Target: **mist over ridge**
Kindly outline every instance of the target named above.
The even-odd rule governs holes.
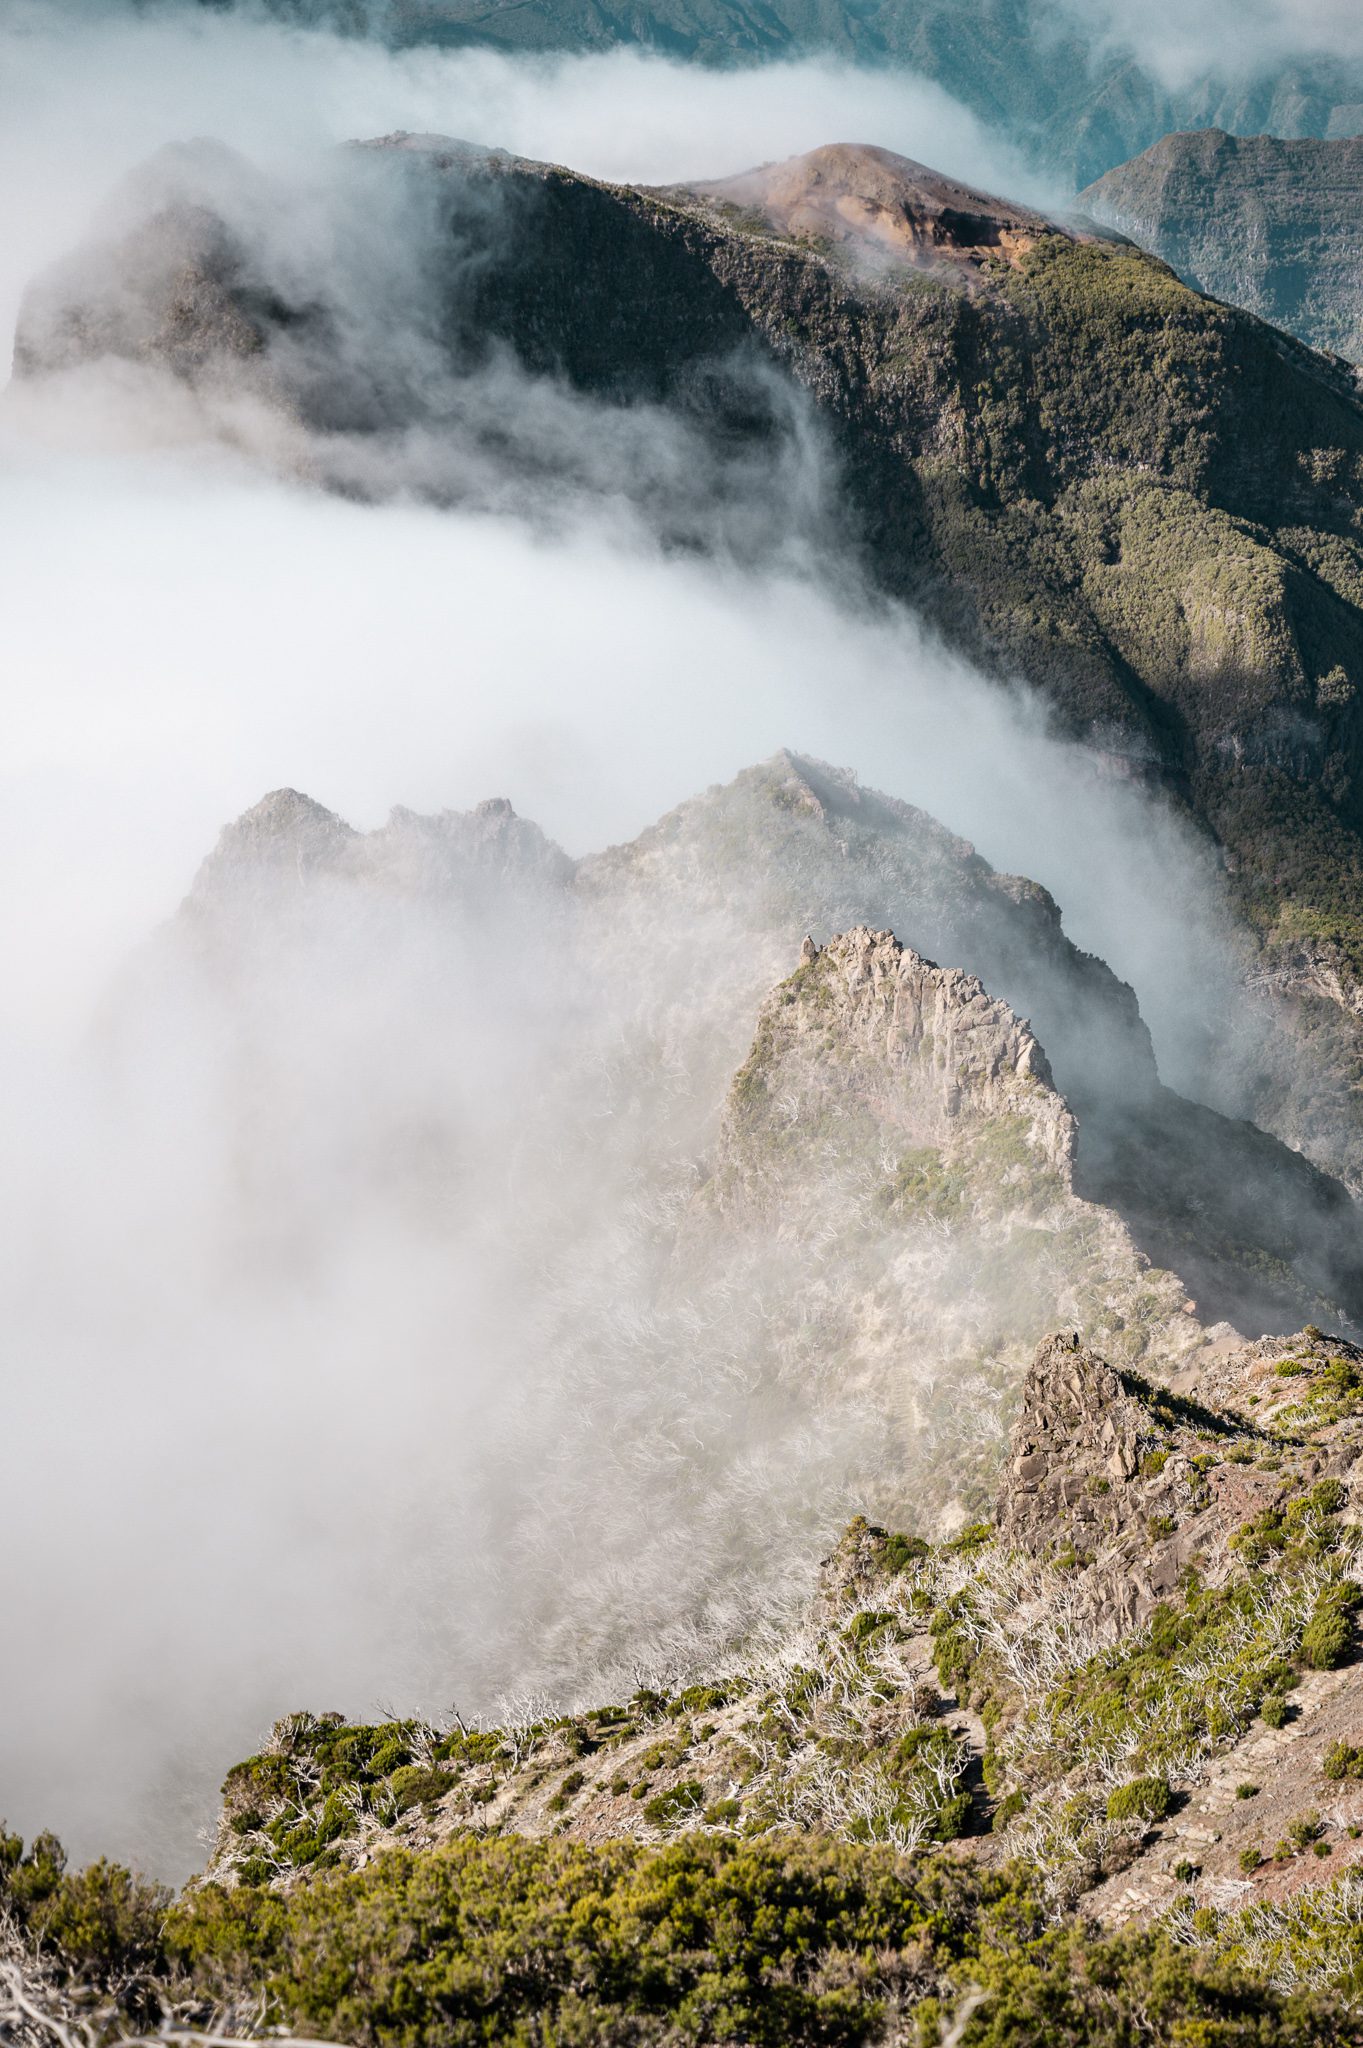
[[[26,1660],[0,1741],[0,1811],[183,1872],[220,1769],[287,1708],[521,1710],[684,1674],[808,1594],[814,1563],[856,1510],[947,1534],[986,1505],[1032,1346],[1058,1322],[1158,1376],[1307,1317],[1353,1329],[1363,1308],[1347,1069],[1309,1059],[1249,970],[1231,860],[1188,793],[1197,749],[1305,787],[1348,769],[1354,718],[1323,651],[1359,630],[1327,568],[1301,567],[1243,530],[1290,469],[1303,519],[1353,486],[1297,457],[1358,427],[1343,387],[1274,336],[1178,298],[1171,330],[1231,349],[1308,418],[1236,467],[1236,435],[1165,488],[1138,489],[1147,419],[1109,461],[1111,378],[1047,371],[1087,422],[1068,448],[961,399],[957,355],[988,364],[1055,241],[1057,298],[1116,247],[1054,224],[1051,178],[938,84],[815,58],[730,77],[624,51],[542,61],[298,33],[258,15],[107,8],[58,37],[35,10],[0,32],[12,79],[0,104],[0,301],[20,322],[16,379],[0,404],[0,508],[11,587],[0,621],[11,745],[0,773],[0,1047],[11,1083],[0,1191],[17,1478],[4,1507],[12,1550],[40,1523],[55,1472],[72,1505],[0,1613]],[[870,154],[935,166],[952,217],[890,313],[902,282],[698,184],[860,133]],[[1131,590],[1154,609],[1169,553],[1192,579],[1168,601],[1168,702],[1145,681]],[[1059,626],[1040,615],[1038,563],[1093,544]],[[966,571],[1009,558],[1015,580],[977,633]],[[668,310],[646,330],[574,317],[582,299]],[[426,175],[462,162],[454,135],[486,140],[456,207]],[[1071,688],[1063,711],[1017,665],[1043,645]],[[951,466],[977,430],[991,466],[977,501]],[[1120,251],[1120,294],[1181,290]],[[1172,463],[1194,445],[1174,402],[1154,431]],[[959,581],[925,620],[928,546]],[[1159,388],[1203,402],[1193,355]],[[939,331],[940,386],[910,374]]]
[[[1221,126],[1242,134],[1347,135],[1360,131],[1360,44],[1357,17],[1347,0],[1220,0],[1193,13],[1163,0],[1134,12],[1109,0],[975,0],[963,7],[936,0],[881,1],[852,13],[814,0],[787,0],[759,17],[727,0],[656,0],[625,18],[568,0],[536,7],[488,7],[473,0],[434,0],[416,11],[394,0],[253,0],[238,9],[246,18],[327,27],[398,49],[491,50],[518,57],[637,49],[707,67],[740,69],[750,78],[777,64],[821,58],[855,62],[868,82],[886,68],[903,68],[948,91],[1046,176],[1072,191],[1174,129]],[[192,13],[199,0],[165,0],[169,18]]]

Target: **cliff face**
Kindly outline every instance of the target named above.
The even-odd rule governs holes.
[[[754,1050],[736,1079],[723,1145],[744,1149],[775,1136],[775,1099],[790,1096],[780,1115],[792,1123],[838,1116],[836,1097],[855,1093],[877,1100],[882,1089],[893,1090],[895,1121],[912,1142],[940,1145],[961,1119],[1020,1119],[1026,1127],[1022,1143],[1067,1182],[1073,1178],[1074,1124],[1057,1094],[1047,1059],[1027,1025],[960,969],[942,969],[901,947],[892,933],[860,929],[832,938],[823,949],[806,940],[801,967],[769,1000],[759,1017]]]
[[[551,1009],[533,1053],[587,1063],[581,1104],[596,1102],[618,1140],[654,1174],[682,1166],[713,1141],[732,1075],[752,1051],[752,1021],[773,983],[787,974],[805,932],[820,942],[856,926],[889,933],[923,958],[950,963],[1027,1021],[1079,1130],[1071,1167],[1078,1196],[1122,1217],[1144,1257],[1179,1274],[1205,1318],[1257,1329],[1326,1314],[1363,1315],[1363,1249],[1355,1206],[1340,1185],[1261,1130],[1186,1101],[1162,1086],[1133,992],[1067,939],[1056,904],[1031,882],[997,874],[965,843],[918,810],[861,787],[849,774],[787,753],[680,807],[632,842],[573,863],[503,804],[424,820],[400,810],[382,831],[358,836],[318,806],[281,792],[231,827],[202,871],[185,911],[197,947],[250,989],[263,970],[289,984],[305,959],[319,978],[364,975],[396,1002],[413,966],[403,964],[409,904],[433,921],[438,951],[467,941],[482,966],[445,999],[463,1016],[482,976],[502,975],[504,958],[542,957],[531,1004]],[[595,1052],[590,1007],[614,1021],[623,1003],[626,1025],[608,1021]],[[862,1024],[852,1013],[838,1020],[849,1053]],[[395,1019],[394,1044],[413,1027]]]
[[[1363,780],[1363,543],[1363,418],[1352,376],[1242,312],[1203,298],[1131,246],[1094,241],[879,151],[843,145],[732,183],[661,193],[617,187],[435,138],[398,137],[358,153],[357,203],[412,260],[396,283],[339,263],[364,317],[335,300],[336,276],[282,277],[253,228],[262,205],[207,204],[204,187],[172,164],[149,188],[150,217],[35,285],[22,318],[16,362],[29,379],[117,355],[190,387],[209,422],[343,488],[390,489],[394,447],[458,450],[417,475],[416,486],[455,495],[498,454],[553,495],[564,449],[532,434],[506,454],[506,409],[482,381],[507,348],[525,371],[582,404],[605,405],[622,433],[663,418],[697,437],[707,477],[749,482],[742,521],[685,496],[692,462],[654,478],[644,510],[689,546],[753,525],[752,468],[809,434],[837,477],[838,531],[879,589],[911,601],[978,662],[1036,684],[1065,728],[1086,737],[1120,772],[1158,781],[1217,837],[1257,963],[1257,1002],[1281,1005],[1285,1046],[1261,1064],[1261,1119],[1353,1176],[1363,1171],[1355,1095],[1338,1076],[1356,1057],[1352,990],[1363,967]],[[377,339],[397,327],[408,345],[395,354]],[[764,491],[761,527],[783,494]]]
[[[751,1053],[735,1077],[705,1184],[680,1233],[667,1285],[684,1294],[703,1270],[735,1301],[763,1300],[762,1350],[780,1383],[809,1386],[824,1400],[840,1388],[881,1423],[862,1497],[894,1501],[922,1527],[958,1521],[988,1493],[1005,1413],[1049,1304],[1128,1357],[1158,1356],[1168,1369],[1204,1341],[1178,1277],[1149,1268],[1115,1212],[1081,1200],[1074,1188],[1075,1125],[1030,1028],[969,975],[932,965],[885,933],[859,928],[814,948],[762,1008]]]
[[[1275,135],[1237,136],[1213,129],[1166,136],[1134,160],[1117,166],[1080,193],[1075,206],[1162,257],[1194,288],[1245,308],[1315,347],[1357,362],[1363,361],[1363,235],[1359,225],[1359,202],[1363,187],[1363,139],[1283,139]]]

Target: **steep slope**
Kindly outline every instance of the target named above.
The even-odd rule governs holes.
[[[1020,1859],[1053,1909],[1077,1902],[1111,1922],[1166,1914],[1179,1942],[1226,1954],[1286,1987],[1326,1987],[1356,1998],[1361,1690],[1355,1618],[1363,1354],[1311,1330],[1288,1342],[1204,1348],[1188,1396],[1114,1369],[1066,1333],[1041,1344],[1028,1376],[996,1518],[939,1547],[856,1520],[825,1565],[805,1622],[673,1692],[640,1688],[628,1702],[514,1728],[346,1725],[336,1714],[280,1721],[265,1751],[231,1771],[208,1880],[247,1891],[334,1865],[379,1868],[395,1848],[422,1857],[452,1838],[565,1835],[584,1845],[816,1835],[916,1852],[945,1839],[984,1867]],[[1006,1094],[1016,1044],[992,1039],[983,1065]]]
[[[1256,1331],[1321,1314],[1363,1319],[1363,1236],[1356,1207],[1339,1185],[1264,1132],[1191,1103],[1163,1087],[1132,991],[1066,939],[1057,906],[1036,884],[995,873],[973,850],[917,809],[860,787],[850,775],[786,754],[680,807],[633,842],[572,864],[504,804],[427,820],[399,810],[384,830],[361,836],[293,793],[277,793],[227,832],[185,907],[198,954],[242,993],[250,1019],[261,977],[300,986],[299,1002],[330,1002],[331,985],[368,977],[377,1003],[396,1008],[417,971],[406,949],[429,918],[437,952],[468,945],[493,974],[528,945],[545,958],[526,1056],[554,1102],[556,1060],[600,1067],[581,1087],[571,1119],[584,1131],[599,1129],[648,1175],[681,1172],[712,1139],[732,1073],[745,1059],[757,1006],[794,959],[802,933],[822,940],[856,925],[890,931],[924,957],[957,965],[1031,1022],[1080,1129],[1074,1169],[1078,1194],[1123,1216],[1145,1256],[1180,1273],[1204,1317]],[[423,1174],[459,1157],[459,1141],[434,1109],[424,1112]],[[478,988],[455,991],[442,974],[432,985],[485,1051]],[[514,1142],[528,1182],[527,1230],[543,1201],[524,1136]],[[430,1024],[395,1014],[387,1029],[395,1047]],[[319,1097],[322,1144],[341,1137]],[[364,1137],[365,1156],[385,1143],[382,1123]],[[624,991],[613,984],[623,959],[633,963]],[[545,1129],[557,1143],[560,1110],[549,1110]],[[270,1170],[288,1180],[294,1171],[283,1157]],[[383,1067],[403,1056],[384,1046]]]
[[[104,1863],[70,1874],[54,1838],[1,1836],[0,1895],[7,1907],[0,2017],[22,2048],[42,2048],[103,1994],[106,2035],[213,2021],[213,2038],[257,2033],[263,2019],[350,2040],[412,2039],[514,2041],[550,2028],[588,2038],[778,2045],[940,2042],[949,2024],[964,2048],[1204,2037],[1232,2048],[1357,2048],[1363,1834],[1357,1625],[1363,1354],[1309,1329],[1287,1343],[1204,1349],[1194,1399],[1114,1369],[1065,1332],[1036,1350],[996,1516],[940,1546],[855,1519],[829,1557],[805,1619],[679,1687],[638,1686],[627,1700],[494,1726],[297,1712],[279,1720],[261,1750],[229,1770],[209,1868],[175,1901]],[[966,1092],[1027,1101],[1031,1046],[988,1005],[951,1042]],[[944,996],[949,982],[909,963],[898,994]]]
[[[603,902],[611,919],[636,917],[644,904],[657,945],[651,906],[664,905],[683,934],[698,915],[714,921],[732,948],[730,989],[742,992],[745,1018],[762,993],[750,976],[759,959],[771,980],[786,966],[795,932],[824,936],[858,923],[887,928],[933,960],[958,964],[1031,1021],[1081,1126],[1077,1168],[1081,1193],[1120,1211],[1153,1261],[1184,1274],[1206,1313],[1264,1327],[1296,1319],[1288,1297],[1275,1292],[1274,1273],[1292,1269],[1331,1298],[1353,1294],[1357,1247],[1354,1209],[1301,1158],[1254,1129],[1190,1104],[1162,1087],[1134,998],[1102,964],[1066,941],[1056,905],[1035,884],[995,874],[969,847],[913,808],[859,787],[850,777],[787,755],[679,808],[632,845],[584,860],[578,869],[577,890]]]
[[[1114,168],[1080,193],[1075,206],[1159,255],[1196,289],[1243,307],[1320,350],[1363,362],[1363,233],[1358,224],[1363,190],[1363,139],[1285,140],[1273,135],[1238,136],[1211,129],[1165,136],[1144,154]]]
[[[735,1079],[703,1191],[682,1228],[668,1285],[686,1290],[703,1270],[734,1300],[764,1299],[762,1346],[794,1384],[852,1388],[880,1420],[885,1450],[873,1497],[892,1491],[921,1525],[939,1526],[988,1494],[1000,1423],[1048,1305],[1127,1357],[1155,1356],[1168,1371],[1203,1340],[1177,1277],[1148,1268],[1117,1215],[1075,1195],[1075,1128],[1031,1030],[969,975],[935,967],[885,933],[859,928],[806,950],[803,964],[763,1005],[752,1050]]]
[[[21,322],[15,362],[23,379],[62,373],[111,355],[169,371],[193,389],[219,429],[240,437],[254,400],[293,465],[351,488],[413,487],[392,451],[453,446],[459,458],[414,481],[455,496],[492,461],[520,466],[542,500],[561,483],[562,443],[533,432],[508,446],[502,387],[480,381],[505,344],[534,378],[611,412],[622,433],[666,416],[710,451],[655,477],[649,506],[667,533],[699,547],[732,532],[723,480],[747,479],[742,526],[769,521],[784,492],[752,485],[761,463],[813,440],[837,470],[839,536],[881,590],[911,601],[976,659],[1008,677],[1022,672],[1119,773],[1158,780],[1220,840],[1232,892],[1259,947],[1260,1000],[1283,1005],[1292,1050],[1264,1066],[1255,1114],[1354,1179],[1363,1173],[1356,1091],[1356,990],[1363,967],[1363,711],[1353,678],[1363,670],[1363,413],[1351,376],[1246,314],[1199,296],[1138,250],[1079,238],[991,200],[947,207],[920,167],[876,150],[841,145],[739,184],[746,197],[632,191],[432,138],[402,138],[360,153],[356,203],[400,222],[422,293],[385,295],[332,259],[313,276],[280,276],[259,233],[260,193],[233,211],[231,175],[215,168],[216,213],[180,162],[165,164],[138,199],[140,224],[34,285]],[[407,321],[413,359],[377,339]],[[707,495],[693,504],[675,479],[700,475]],[[371,359],[359,375],[355,337],[371,334]],[[342,273],[365,307],[334,299]],[[787,229],[798,217],[837,233]]]

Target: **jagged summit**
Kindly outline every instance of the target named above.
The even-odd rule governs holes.
[[[322,947],[352,946],[354,929],[396,933],[402,904],[423,905],[452,929],[481,919],[536,944],[550,923],[562,931],[564,973],[618,976],[620,960],[649,963],[628,982],[659,1029],[689,1093],[717,1118],[732,1076],[750,1050],[753,1019],[774,985],[788,976],[806,934],[817,948],[837,934],[867,933],[885,949],[897,947],[1027,1022],[1038,1068],[1078,1129],[1068,1146],[1076,1195],[1118,1215],[1155,1267],[1179,1273],[1204,1316],[1256,1332],[1332,1315],[1363,1323],[1363,1230],[1347,1190],[1272,1136],[1164,1089],[1134,993],[1103,962],[1073,946],[1053,898],[1034,882],[998,873],[963,839],[914,806],[863,786],[852,772],[787,750],[682,804],[627,843],[575,861],[503,798],[429,816],[398,806],[382,828],[361,834],[296,790],[275,792],[229,828],[197,877],[187,909],[216,945],[269,944],[272,915],[292,941],[307,926]],[[812,980],[832,972],[815,961]]]
[[[281,788],[271,792],[221,831],[216,847],[203,863],[193,885],[192,899],[203,900],[239,888],[249,875],[261,879],[286,875],[302,886],[318,871],[338,869],[358,835],[344,820],[307,795],[291,788]]]
[[[508,798],[486,798],[466,813],[447,811],[427,816],[401,806],[394,807],[385,826],[363,834],[310,797],[290,788],[269,793],[222,832],[219,842],[196,876],[189,902],[198,909],[210,905],[228,912],[243,898],[254,902],[262,887],[296,895],[320,874],[410,891],[459,890],[476,876],[487,882],[557,887],[570,881],[575,863],[534,824],[519,817]]]
[[[938,966],[898,941],[893,932],[860,927],[836,936],[810,956],[802,950],[800,969],[774,991],[760,1014],[753,1053],[736,1080],[731,1098],[739,1132],[778,1093],[783,1117],[795,1092],[815,1088],[826,1112],[833,1097],[866,1089],[868,1071],[878,1077],[872,1091],[906,1146],[944,1142],[964,1117],[1019,1118],[1025,1133],[1023,1144],[1068,1181],[1072,1165],[1075,1122],[1056,1091],[1048,1060],[1029,1026],[972,975]],[[837,1047],[834,1061],[825,1058],[831,1038]]]
[[[1073,240],[1099,240],[1092,228],[1065,227],[1035,210],[963,184],[916,161],[870,144],[837,143],[730,177],[697,183],[686,189],[710,200],[760,214],[769,225],[788,235],[849,245],[864,256],[922,267],[978,265],[993,257],[1016,264],[1043,234],[1061,233]]]

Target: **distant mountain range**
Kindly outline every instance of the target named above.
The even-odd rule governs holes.
[[[719,65],[824,54],[868,66],[902,66],[934,81],[987,123],[1009,136],[1062,189],[1084,185],[1174,129],[1217,126],[1246,135],[1331,136],[1363,132],[1363,64],[1317,58],[1289,59],[1264,70],[1247,69],[1233,49],[1218,68],[1173,91],[1131,53],[1084,34],[1076,12],[1050,0],[825,0],[645,0],[624,9],[593,0],[273,0],[273,11],[287,18],[325,20],[354,32],[378,34],[400,45],[425,43],[519,51],[589,51],[627,45]]]
[[[1075,205],[1159,255],[1195,288],[1245,308],[1316,347],[1363,364],[1363,139],[1284,139],[1272,134],[1236,135],[1214,128],[1168,135],[1138,157],[1109,171],[1079,194]]]

